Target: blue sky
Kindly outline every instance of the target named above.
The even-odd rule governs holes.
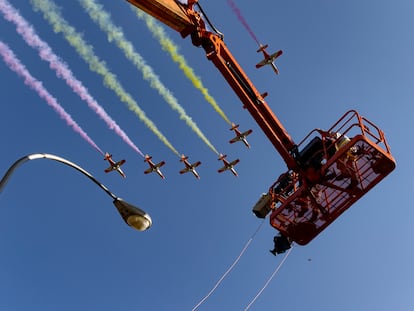
[[[40,12],[35,12],[29,1],[9,1],[69,67],[96,100],[119,125],[143,153],[151,154],[155,161],[166,160],[164,181],[154,174],[143,175],[146,166],[142,157],[120,139],[48,66],[22,39],[10,22],[0,17],[0,40],[8,45],[22,62],[103,151],[110,151],[116,160],[125,158],[126,179],[102,172],[107,166],[100,154],[68,126],[47,104],[1,61],[0,73],[2,149],[1,168],[4,173],[18,158],[31,153],[44,152],[64,157],[86,169],[118,196],[148,212],[154,224],[147,232],[138,232],[125,225],[105,193],[76,171],[50,160],[31,161],[17,169],[0,196],[0,310],[191,310],[210,290],[235,259],[261,222],[251,212],[252,206],[286,168],[282,159],[203,51],[170,29],[164,28],[226,115],[243,129],[254,129],[249,138],[250,150],[239,144],[227,144],[232,135],[227,124],[192,85],[151,35],[144,23],[137,18],[126,1],[104,1],[103,5],[134,46],[215,148],[232,159],[239,158],[237,178],[228,172],[219,175],[217,155],[185,124],[89,17],[77,1],[60,3],[63,17],[80,32],[148,116],[177,150],[188,155],[191,161],[201,160],[199,181],[189,174],[181,175],[179,158],[148,129],[82,60],[61,34],[56,34]],[[414,4],[410,1],[315,1],[277,2],[266,0],[257,3],[239,0],[237,4],[258,39],[269,46],[269,51],[281,49],[285,52],[278,60],[279,77],[268,67],[257,70],[254,66],[262,57],[256,53],[257,46],[225,1],[204,1],[202,5],[209,18],[224,35],[226,44],[259,91],[270,93],[266,100],[296,143],[314,128],[328,128],[349,109],[355,109],[383,129],[397,163],[397,169],[355,204],[308,245],[295,247],[277,275],[252,306],[253,310],[412,310],[414,289],[413,212],[411,194],[414,190],[411,144],[414,89],[414,44],[412,38]],[[269,254],[276,231],[266,221],[236,266],[198,310],[242,310],[249,304],[284,257]]]

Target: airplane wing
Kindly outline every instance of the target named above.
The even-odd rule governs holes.
[[[165,163],[165,161],[162,161],[157,164],[155,166],[159,168],[162,167]]]
[[[110,167],[109,167],[103,171],[106,173],[108,173],[112,171],[113,169],[111,165]]]
[[[179,171],[180,174],[182,174],[186,173],[190,171],[190,168],[187,167]]]
[[[230,161],[230,165],[234,166],[235,165],[241,161],[238,159],[235,160],[231,162]]]
[[[256,68],[260,68],[267,64],[269,62],[267,61],[269,60],[265,59],[261,61],[257,64],[256,63]]]
[[[250,130],[246,131],[243,133],[239,135],[238,135],[230,140],[229,143],[234,143],[239,141],[243,139],[247,136],[251,134],[252,132],[251,128]]]
[[[153,172],[153,169],[152,168],[148,168],[148,169],[144,171],[144,174],[148,174]]]
[[[124,159],[119,161],[115,164],[118,166],[124,165],[123,164],[127,161]]]
[[[225,166],[224,166],[217,171],[220,173],[221,173],[229,169],[229,167]]]
[[[178,172],[181,174],[182,174],[186,173],[199,166],[201,163],[202,162],[198,161],[192,164],[189,165],[191,166],[187,166]]]
[[[283,52],[284,51],[280,50],[276,52],[271,55],[270,56],[269,58],[273,60],[274,60],[283,54]]]

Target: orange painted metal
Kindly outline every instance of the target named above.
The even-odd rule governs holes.
[[[205,19],[209,22],[206,16],[202,17],[193,7],[198,0],[188,0],[186,5],[174,0],[126,0],[180,33],[184,37],[190,35],[194,45],[203,47],[207,57],[215,65],[260,127],[286,163],[289,170],[280,176],[272,186],[254,211],[257,217],[264,218],[270,211],[270,225],[301,246],[307,244],[351,206],[390,173],[397,166],[383,132],[374,124],[353,110],[349,111],[330,128],[324,131],[317,129],[310,132],[300,143],[296,144],[267,104],[261,94],[252,83],[224,43],[222,33],[207,31]]]
[[[196,1],[189,1],[189,5],[185,5],[173,0],[127,0],[132,4],[143,10],[180,33],[184,37],[190,34],[194,45],[203,47],[209,60],[215,65],[240,99],[244,106],[249,112],[282,157],[290,169],[296,168],[296,162],[292,154],[295,144],[284,127],[269,107],[260,93],[253,84],[228,49],[220,35],[206,30],[204,21],[199,13],[192,8]]]
[[[290,171],[282,174],[269,190],[271,197],[268,208],[271,212],[270,217],[270,225],[292,240],[301,245],[307,244],[351,206],[390,173],[394,170],[396,164],[382,131],[375,125],[352,110],[348,112],[331,128],[326,131],[317,129],[311,132],[299,146],[303,150],[313,150],[303,157],[301,164],[304,175],[300,175]],[[305,148],[311,144],[320,148]]]

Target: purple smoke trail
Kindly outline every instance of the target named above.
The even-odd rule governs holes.
[[[99,152],[103,155],[102,151],[94,142],[70,116],[58,103],[56,99],[43,87],[42,83],[33,77],[6,44],[0,41],[0,53],[4,61],[9,67],[12,70],[24,79],[25,84],[37,92],[40,97],[46,100],[47,104],[53,108],[57,112],[61,118],[65,120],[68,125],[83,138],[92,146]]]
[[[237,16],[238,18],[247,30],[253,39],[255,40],[258,45],[260,45],[260,43],[259,41],[253,32],[245,19],[242,15],[240,10],[236,5],[233,0],[227,0],[227,1],[229,5],[233,10]]]
[[[18,32],[29,46],[38,50],[39,56],[50,64],[50,68],[54,69],[57,76],[64,79],[69,87],[83,100],[87,102],[88,106],[104,120],[109,128],[115,131],[115,133],[119,136],[132,148],[143,157],[145,156],[117,124],[96,101],[89,93],[87,89],[83,85],[73,74],[66,64],[60,60],[58,56],[54,54],[49,45],[38,36],[33,28],[19,13],[7,0],[0,0],[0,11],[2,12],[5,19],[15,24],[17,32]]]

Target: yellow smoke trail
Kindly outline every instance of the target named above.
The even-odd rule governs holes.
[[[223,119],[230,125],[232,124],[229,119],[221,109],[213,97],[209,93],[208,89],[204,87],[202,82],[200,78],[196,75],[191,67],[187,63],[183,55],[178,52],[178,47],[168,36],[165,32],[163,27],[159,25],[155,19],[141,10],[135,7],[132,7],[136,14],[139,18],[144,20],[148,28],[151,32],[154,37],[158,40],[163,49],[169,53],[173,61],[177,63],[184,74],[192,83],[194,87],[200,91],[206,100]]]
[[[65,38],[69,43],[88,64],[90,69],[102,76],[104,85],[115,92],[122,102],[126,104],[129,110],[133,111],[146,126],[169,148],[177,155],[180,156],[179,152],[175,149],[162,133],[158,129],[154,123],[150,120],[129,93],[126,92],[114,74],[110,72],[105,63],[102,61],[94,54],[93,47],[86,42],[78,32],[61,16],[60,12],[55,3],[49,0],[30,0],[34,9],[42,12],[44,17],[51,25],[56,33],[62,33]]]
[[[136,52],[131,42],[126,39],[122,29],[113,23],[109,14],[104,9],[102,5],[93,0],[78,0],[94,22],[99,25],[100,29],[106,33],[109,41],[114,41],[118,48],[122,50],[125,56],[133,63],[136,68],[142,72],[143,78],[149,82],[151,87],[158,91],[158,92],[169,105],[174,110],[180,115],[180,119],[184,121],[211,150],[218,154],[217,150],[201,131],[193,120],[188,116],[183,107],[179,104],[177,99],[173,95],[163,84],[150,66],[148,65],[140,54]]]

